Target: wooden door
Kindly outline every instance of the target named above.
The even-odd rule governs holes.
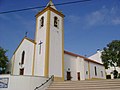
[[[71,72],[68,72],[67,70],[67,80],[71,80]]]

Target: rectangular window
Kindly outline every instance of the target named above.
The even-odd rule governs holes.
[[[21,64],[24,64],[25,52],[24,50],[22,53],[21,62]]]
[[[101,71],[101,77],[103,77],[103,71]]]
[[[86,71],[86,75],[88,75],[88,71]]]
[[[97,70],[96,66],[94,67],[95,71],[95,76],[97,76]]]

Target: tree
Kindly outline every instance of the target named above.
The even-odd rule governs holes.
[[[6,50],[1,47],[0,48],[0,74],[4,74],[7,66],[8,61],[8,57],[6,55],[7,50]]]
[[[108,69],[110,67],[114,67],[114,69],[113,74],[115,78],[116,78],[116,77],[118,73],[115,72],[117,72],[116,67],[120,66],[120,40],[114,40],[110,43],[106,45],[108,46],[104,48],[102,52],[101,59],[102,57],[102,61],[106,69]]]
[[[113,73],[115,79],[118,78],[118,71],[116,70],[114,70]]]

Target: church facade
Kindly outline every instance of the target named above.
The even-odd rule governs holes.
[[[36,15],[36,29],[35,36],[34,40],[28,39],[30,38],[24,37],[23,39],[16,50],[15,51],[10,62],[9,63],[8,67],[7,72],[9,72],[13,75],[23,75],[40,76],[49,77],[54,74],[55,80],[77,80],[96,79],[106,79],[105,70],[104,66],[100,63],[96,61],[92,60],[74,53],[70,52],[64,50],[64,15],[56,9],[56,8],[52,2],[53,1],[50,1],[45,8]]]

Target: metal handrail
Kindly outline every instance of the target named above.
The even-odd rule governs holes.
[[[51,80],[54,81],[54,75],[53,75],[49,78],[43,83],[39,86],[34,89],[35,90],[39,89],[40,88],[44,85]]]

